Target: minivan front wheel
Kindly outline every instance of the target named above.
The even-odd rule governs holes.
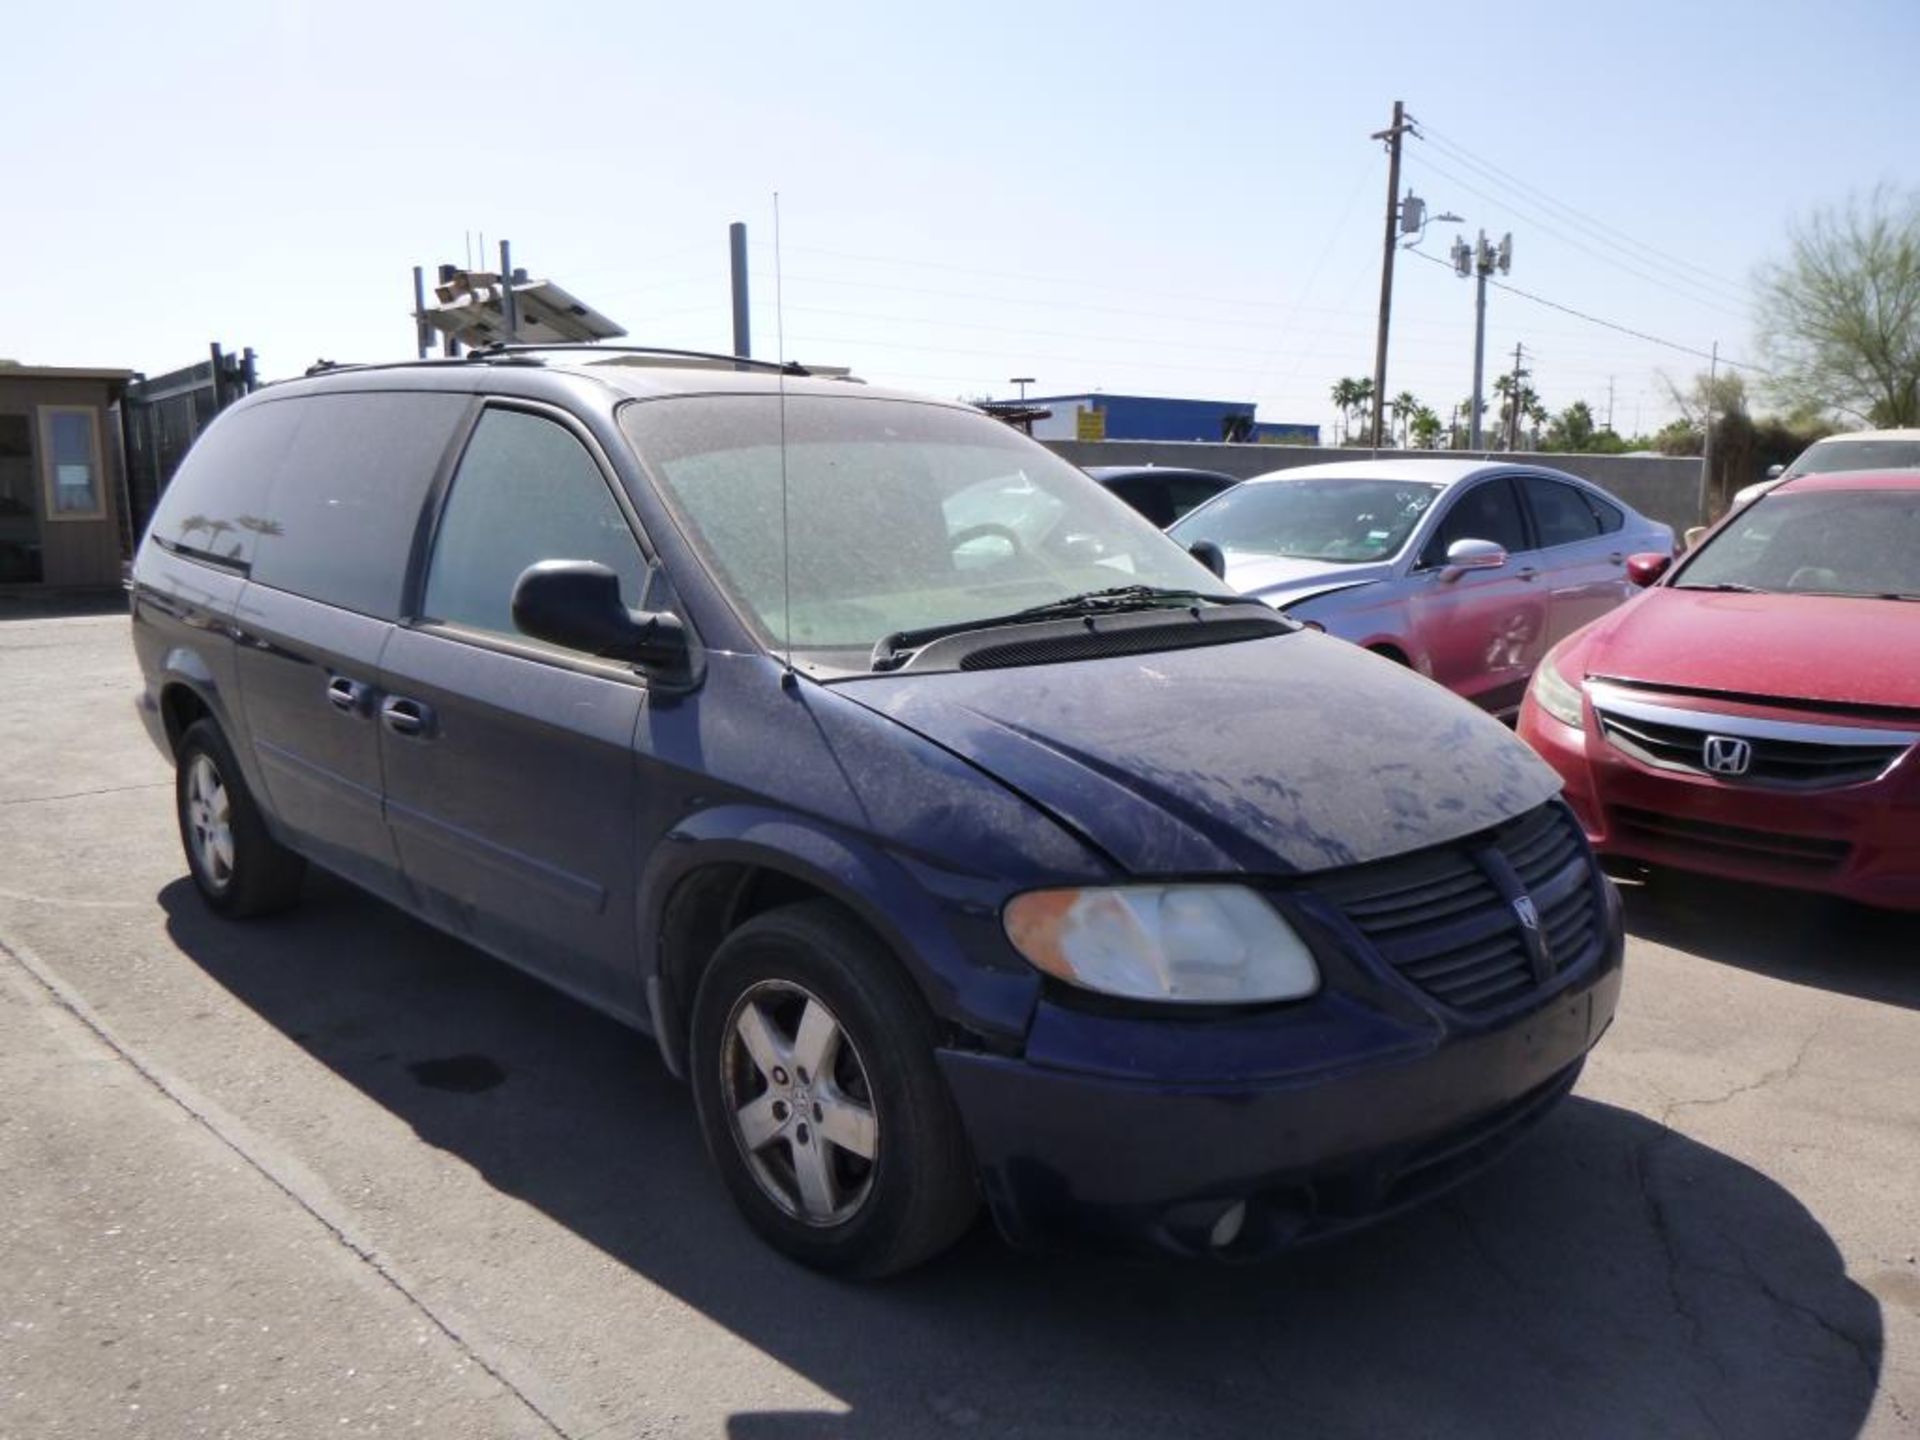
[[[201,719],[188,728],[180,741],[176,761],[176,807],[181,838],[192,876],[205,901],[218,912],[237,917],[266,913],[287,907],[298,897],[305,867],[302,859],[276,842],[266,828],[222,733],[211,720]]]
[[[826,1271],[873,1277],[909,1268],[945,1248],[964,1230],[978,1207],[972,1167],[957,1116],[935,1063],[932,1021],[891,955],[863,928],[829,902],[807,902],[758,915],[726,937],[702,979],[693,1005],[692,1076],[705,1139],[734,1199],[760,1236],[797,1261]]]

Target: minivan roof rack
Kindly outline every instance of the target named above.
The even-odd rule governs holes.
[[[496,342],[467,352],[467,359],[481,362],[549,352],[574,352],[627,354],[707,361],[801,377],[810,377],[814,373],[796,361],[781,363],[722,353],[652,346],[616,345],[588,342],[518,343]]]

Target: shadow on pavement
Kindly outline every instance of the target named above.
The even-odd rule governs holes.
[[[1878,1385],[1884,1337],[1877,1301],[1850,1281],[1829,1235],[1792,1195],[1754,1170],[1631,1112],[1575,1098],[1506,1164],[1440,1203],[1366,1234],[1254,1269],[1127,1265],[1014,1255],[982,1227],[934,1265],[891,1282],[863,1287],[827,1281],[775,1258],[736,1220],[702,1151],[687,1096],[640,1037],[499,964],[323,877],[296,914],[246,926],[215,920],[184,879],[161,892],[173,941],[211,977],[423,1138],[846,1403],[848,1415],[738,1410],[729,1427],[742,1440],[809,1435],[903,1435],[967,1428],[993,1435],[1469,1435],[1854,1437]],[[610,1368],[647,1339],[613,1329],[592,1338]]]
[[[118,587],[44,591],[0,591],[0,623],[9,620],[39,620],[129,613],[128,593]]]
[[[1629,935],[1705,959],[1791,982],[1910,1008],[1920,1008],[1920,915],[1877,910],[1814,894],[1662,870],[1639,880],[1620,880]]]

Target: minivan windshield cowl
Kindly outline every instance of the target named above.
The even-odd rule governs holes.
[[[788,395],[783,431],[780,396],[727,394],[669,398],[628,404],[620,421],[691,544],[759,640],[772,652],[792,646],[797,664],[839,672],[868,672],[877,641],[906,634],[946,632],[1097,593],[1168,591],[1170,604],[1227,595],[1214,576],[1148,521],[1072,466],[994,419],[954,407],[864,396]]]

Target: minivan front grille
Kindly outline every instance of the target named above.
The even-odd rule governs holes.
[[[1494,829],[1465,840],[1315,879],[1315,889],[1338,908],[1400,975],[1451,1008],[1468,1013],[1486,1013],[1521,1000],[1565,972],[1587,964],[1604,946],[1603,916],[1595,871],[1576,820],[1557,800]]]

